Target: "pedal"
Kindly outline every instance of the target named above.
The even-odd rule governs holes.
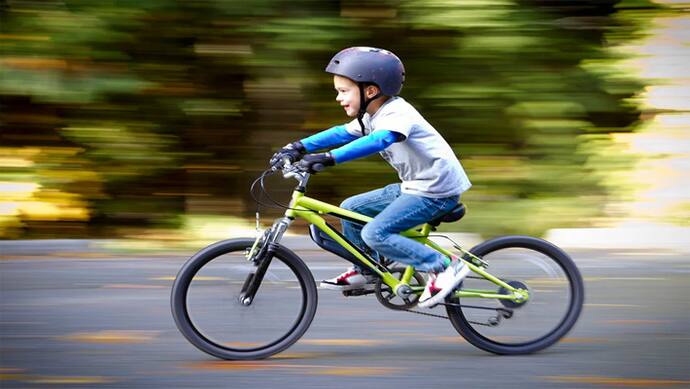
[[[360,288],[342,291],[342,294],[346,297],[360,296],[367,295],[375,293],[375,288],[373,284],[368,284],[361,288]]]

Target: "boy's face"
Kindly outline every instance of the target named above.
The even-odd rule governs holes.
[[[349,117],[356,117],[360,107],[360,102],[359,89],[356,83],[348,78],[338,75],[334,75],[333,81],[335,90],[337,91],[336,101],[342,106]]]

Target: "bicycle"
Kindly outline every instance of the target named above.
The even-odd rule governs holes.
[[[282,171],[284,178],[295,178],[298,182],[283,216],[255,238],[228,239],[210,245],[192,256],[179,271],[172,287],[171,306],[176,325],[186,339],[199,349],[218,358],[232,360],[262,359],[284,351],[302,337],[314,318],[317,305],[317,288],[310,270],[301,258],[280,243],[284,233],[297,217],[309,221],[311,238],[322,248],[372,272],[378,277],[372,287],[342,293],[351,296],[373,294],[387,308],[449,319],[456,331],[472,345],[495,354],[527,354],[542,350],[556,343],[572,329],[581,312],[584,298],[584,285],[579,271],[569,256],[555,245],[541,239],[527,236],[506,236],[488,240],[468,250],[447,238],[473,272],[443,302],[447,316],[413,310],[425,284],[425,278],[410,266],[402,266],[374,255],[352,244],[322,217],[328,215],[362,224],[369,222],[372,218],[305,196],[309,175],[285,159],[283,167],[265,171],[252,185],[252,194],[258,180],[264,193],[264,176]],[[459,221],[465,214],[464,204],[458,204],[452,211],[419,227],[400,233],[449,256],[453,253],[430,239],[439,223]],[[513,328],[506,334],[506,326]]]

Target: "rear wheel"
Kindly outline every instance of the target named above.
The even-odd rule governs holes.
[[[257,264],[247,261],[246,254],[255,241],[250,239],[234,239],[216,243],[202,250],[187,261],[178,274],[173,286],[171,299],[172,311],[177,327],[190,342],[202,351],[222,359],[261,359],[283,351],[298,340],[308,328],[315,314],[317,303],[317,291],[313,276],[301,259],[285,247],[279,246],[269,264],[257,291],[250,304],[242,298],[257,268]]]
[[[447,312],[454,327],[468,342],[484,350],[498,354],[527,354],[547,348],[563,337],[575,324],[580,314],[584,298],[584,287],[580,273],[568,255],[553,244],[540,239],[521,236],[508,236],[487,241],[469,251],[489,263],[488,272],[514,287],[529,290],[529,299],[524,302],[514,302],[510,300],[492,300],[480,298],[447,299]],[[462,289],[472,289],[493,290],[501,295],[510,293],[481,277],[470,276],[463,281]]]

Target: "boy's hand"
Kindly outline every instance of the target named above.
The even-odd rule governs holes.
[[[296,141],[285,146],[280,150],[273,155],[269,162],[270,166],[278,168],[282,168],[283,164],[283,159],[288,158],[292,164],[297,161],[306,153],[306,150],[300,141]]]
[[[323,170],[327,166],[331,166],[335,165],[335,161],[331,153],[320,153],[316,154],[306,154],[298,164],[299,169],[309,173],[314,174]]]

